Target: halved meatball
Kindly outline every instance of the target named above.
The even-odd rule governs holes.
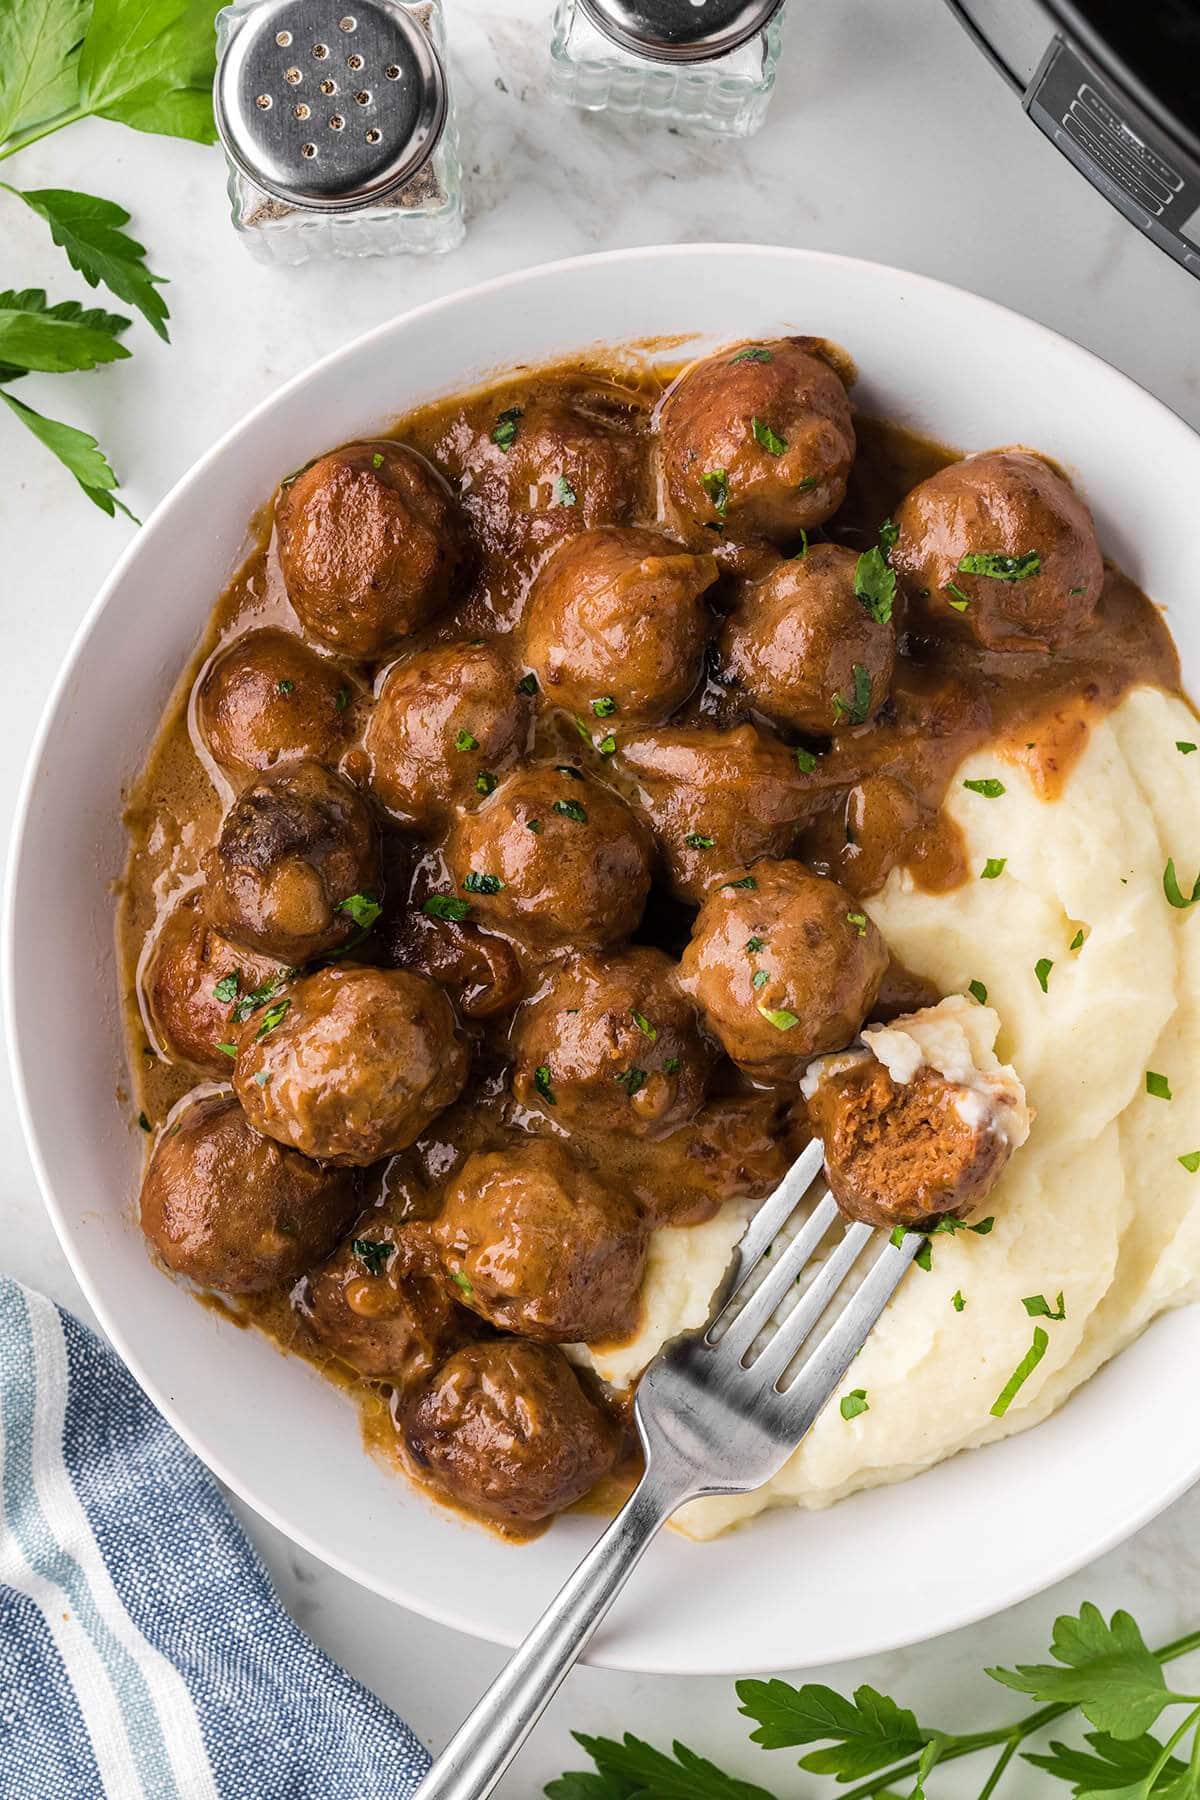
[[[483,643],[440,646],[419,652],[390,670],[379,694],[366,735],[372,792],[400,823],[427,830],[442,821],[454,806],[491,792],[498,777],[527,751],[532,729],[533,706],[507,653],[499,645]]]
[[[295,1300],[310,1329],[331,1353],[368,1379],[386,1380],[406,1392],[428,1378],[454,1350],[477,1333],[472,1318],[448,1296],[425,1224],[402,1223],[391,1208],[383,1207],[362,1216],[332,1258],[304,1283]]]
[[[505,1150],[471,1155],[448,1185],[442,1213],[431,1229],[444,1267],[466,1305],[498,1328],[545,1342],[582,1342],[625,1336],[633,1329],[646,1254],[646,1228],[640,1209],[622,1193],[608,1188],[566,1148],[552,1141],[530,1139]]]
[[[414,449],[388,440],[351,444],[318,459],[281,490],[275,512],[279,561],[289,599],[304,628],[316,638],[359,660],[376,660],[443,609],[468,558],[466,525],[456,499],[446,479]]]
[[[874,1000],[888,964],[888,953],[880,933],[847,890],[793,862],[761,861],[711,894],[699,914],[681,962],[681,981],[731,1058],[754,1077],[795,1081],[813,1055],[844,1047],[856,1035]]]
[[[543,765],[515,771],[478,809],[459,818],[446,848],[447,861],[456,885],[482,919],[534,946],[576,945],[595,948],[630,935],[641,917],[651,881],[649,836],[640,820],[613,789],[569,765]]]
[[[521,998],[526,983],[518,957],[507,940],[478,929],[467,920],[445,919],[430,915],[411,903],[381,924],[379,946],[383,961],[393,967],[405,968],[425,976],[447,990],[460,1013],[469,1019],[488,1019],[513,1009]]]
[[[251,1018],[241,1030],[233,1080],[246,1114],[258,1130],[315,1158],[344,1165],[365,1166],[407,1147],[462,1090],[470,1062],[450,1004],[439,987],[405,971],[337,965],[299,980],[285,997]]]
[[[856,445],[849,401],[841,378],[819,354],[821,340],[797,337],[726,349],[690,367],[668,393],[659,412],[659,461],[670,519],[689,543],[711,547],[714,541],[788,543],[829,518],[842,503]]]
[[[745,588],[738,608],[724,626],[720,644],[723,677],[744,692],[758,709],[775,722],[808,733],[828,735],[847,723],[864,724],[872,720],[889,695],[895,652],[895,629],[890,619],[876,619],[856,593],[857,553],[836,544],[813,544],[802,557],[782,561],[766,578]]]
[[[638,803],[647,816],[666,866],[672,892],[681,900],[695,905],[731,871],[764,855],[784,855],[814,808],[818,784],[799,768],[795,755],[773,736],[748,723],[726,731],[687,727],[661,728],[631,733],[618,741],[618,760],[623,772],[636,779]]]
[[[451,1499],[479,1514],[510,1525],[528,1525],[544,1519],[580,1500],[613,1465],[620,1447],[618,1430],[588,1395],[560,1348],[504,1337],[456,1351],[408,1411],[404,1423],[408,1449]]]
[[[609,526],[587,532],[564,543],[542,568],[533,587],[524,626],[526,659],[536,672],[547,701],[586,719],[614,717],[620,722],[658,722],[684,702],[700,680],[711,619],[701,597],[717,578],[719,568],[711,555],[694,555],[657,531]]]
[[[914,488],[895,512],[898,534],[891,556],[916,615],[943,631],[974,638],[989,650],[1052,650],[1064,646],[1088,624],[1102,593],[1104,570],[1092,517],[1085,503],[1042,457],[1022,451],[994,451],[952,463]]]
[[[304,757],[334,766],[352,741],[357,727],[359,688],[338,665],[315,654],[293,633],[271,627],[248,632],[226,647],[209,665],[196,693],[196,723],[216,763],[237,778],[269,768],[281,760]]]
[[[694,1006],[678,985],[676,964],[659,949],[633,945],[614,952],[572,955],[550,968],[542,987],[516,1014],[511,1033],[513,1092],[524,1106],[540,1109],[564,1127],[659,1135],[687,1122],[701,1107],[716,1050],[700,1030]]]
[[[190,893],[173,908],[157,931],[141,974],[142,991],[157,1045],[168,1059],[225,1080],[230,1072],[230,1054],[220,1046],[231,1046],[238,1033],[237,1015],[252,1010],[251,997],[260,992],[265,996],[281,990],[287,973],[286,965],[236,946],[211,926],[203,912],[203,894]]]
[[[294,1279],[328,1254],[359,1204],[355,1176],[349,1171],[324,1168],[256,1133],[235,1100],[223,1092],[195,1100],[184,1108],[157,1141],[141,1188],[140,1211],[142,1230],[167,1266],[204,1287],[227,1293],[257,1293]]]
[[[207,857],[207,909],[216,927],[235,942],[296,965],[342,946],[361,928],[362,901],[377,902],[383,889],[378,834],[369,805],[352,783],[316,762],[283,763],[243,791],[227,812],[216,847]]]

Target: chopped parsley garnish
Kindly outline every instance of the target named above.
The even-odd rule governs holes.
[[[890,517],[883,521],[879,527],[878,536],[880,545],[885,555],[889,555],[898,540],[899,534],[899,528]]]
[[[1076,933],[1071,942],[1069,948],[1071,952],[1075,952],[1083,946],[1085,939],[1085,934],[1082,927]]]
[[[769,363],[772,359],[772,353],[764,347],[749,347],[730,358],[730,364],[733,365],[744,362],[757,363]]]
[[[799,1023],[799,1017],[787,1009],[772,1009],[760,1003],[757,1010],[773,1027],[782,1032],[789,1031]]]
[[[868,928],[867,914],[861,912],[851,911],[846,914],[847,923],[851,924],[859,937],[866,937]]]
[[[664,1074],[673,1075],[677,1073],[680,1067],[680,1059],[677,1055],[666,1059],[663,1065]]]
[[[1052,960],[1044,957],[1039,959],[1035,965],[1035,975],[1043,993],[1048,992],[1048,979],[1054,965]]]
[[[540,819],[534,818],[526,821],[526,829],[536,834],[540,834],[541,830],[541,823]]]
[[[870,617],[878,624],[887,624],[892,618],[897,579],[895,571],[888,566],[883,551],[877,545],[860,555],[856,567],[854,582],[855,595]]]
[[[1185,755],[1195,752],[1198,746],[1195,743],[1186,741],[1176,741],[1175,746],[1178,752]]]
[[[343,687],[339,689],[335,699],[335,710],[339,713],[345,712],[349,704],[350,694],[347,688]]]
[[[714,847],[714,839],[701,833],[695,832],[687,834],[685,838],[685,844],[691,849],[709,849]]]
[[[727,471],[723,468],[718,467],[700,474],[701,484],[712,503],[713,507],[719,518],[724,519],[727,513],[728,491]]]
[[[424,914],[433,918],[450,921],[461,922],[469,916],[471,910],[470,903],[454,895],[435,894],[428,897],[423,903],[422,910]]]
[[[967,609],[970,603],[970,597],[954,582],[947,582],[945,586],[945,591],[950,597],[947,602],[953,609],[961,613]]]
[[[978,1004],[987,1005],[988,991],[984,983],[977,979],[973,979],[968,985],[968,991]]]
[[[966,1303],[961,1290],[957,1290],[952,1297],[951,1303],[956,1313],[961,1313],[965,1308]]]
[[[573,718],[578,733],[585,743],[591,746],[592,742],[590,729],[586,721],[577,715]]]
[[[591,707],[595,716],[599,718],[605,718],[617,713],[618,707],[615,698],[611,695],[607,695],[596,698],[591,701]]]
[[[930,1235],[942,1234],[953,1235],[966,1231],[978,1235],[985,1236],[990,1234],[995,1223],[994,1216],[990,1216],[975,1224],[969,1224],[955,1217],[945,1216],[930,1228]]]
[[[726,889],[737,890],[752,890],[757,888],[757,879],[751,875],[747,876],[721,884],[722,891]]]
[[[280,679],[277,684],[278,691],[281,695],[286,696],[294,692],[295,682],[289,679]]]
[[[608,756],[614,754],[616,747],[616,741],[614,735],[608,734],[593,746],[603,756]]]
[[[553,811],[579,824],[586,824],[588,819],[586,808],[578,802],[573,800],[558,800],[553,803]]]
[[[236,1043],[230,1042],[219,1042],[216,1046],[217,1049],[232,1059],[236,1059],[238,1052]]]
[[[853,666],[854,686],[853,702],[847,702],[838,691],[833,694],[833,707],[836,721],[846,720],[855,727],[866,723],[870,707],[872,684],[868,669],[856,662]]]
[[[1196,1173],[1200,1168],[1200,1150],[1180,1155],[1177,1160],[1188,1173]]]
[[[577,504],[578,496],[567,477],[563,475],[556,480],[554,488],[554,499],[556,504],[561,506],[572,507]]]
[[[353,894],[340,902],[337,910],[346,913],[361,930],[368,931],[378,919],[382,911],[381,904],[370,896],[362,894]]]
[[[468,1277],[460,1271],[452,1273],[452,1280],[468,1298],[474,1294],[473,1286]]]
[[[753,436],[760,446],[771,455],[777,457],[783,454],[788,448],[787,441],[776,434],[767,423],[755,416],[752,421]]]
[[[266,1070],[260,1070],[254,1075],[253,1080],[260,1088],[264,1088],[269,1082],[271,1078],[271,1072]]]
[[[770,978],[768,971],[760,969],[753,974],[752,983],[753,988],[757,990],[764,986]]]
[[[475,785],[477,792],[486,797],[495,791],[498,784],[498,778],[490,772],[481,770],[477,775]]]
[[[894,1247],[903,1248],[905,1239],[908,1234],[907,1229],[904,1225],[900,1224],[894,1227],[889,1237],[889,1243]]]
[[[639,1030],[652,1042],[656,1041],[658,1034],[656,1028],[652,1026],[644,1015],[635,1009],[631,1009],[631,1015]]]
[[[457,732],[454,742],[455,749],[459,752],[467,752],[478,748],[478,740],[468,729],[462,729]]]
[[[215,985],[213,989],[214,997],[223,1004],[231,1003],[236,1000],[239,992],[241,975],[240,970],[236,970],[221,978]]]
[[[1088,590],[1087,583],[1079,586],[1074,587],[1069,591],[1072,596],[1080,596],[1086,594]]]
[[[517,691],[527,695],[532,695],[538,691],[538,680],[536,674],[530,670],[516,683]]]
[[[922,1242],[913,1259],[914,1265],[925,1272],[930,1272],[932,1267],[932,1246],[927,1236]]]
[[[1145,1089],[1148,1095],[1168,1101],[1173,1099],[1168,1077],[1164,1074],[1152,1071],[1145,1071]]]
[[[494,895],[503,889],[505,885],[502,879],[493,874],[476,872],[471,870],[461,884],[465,892],[487,895]]]
[[[996,778],[982,778],[978,779],[964,780],[963,787],[968,790],[987,798],[997,798],[1005,794],[1006,789],[1003,783]]]
[[[614,1074],[614,1080],[625,1088],[629,1097],[633,1098],[645,1084],[647,1077],[646,1071],[637,1067],[632,1067],[628,1070]]]
[[[149,1133],[152,1131],[152,1125],[144,1110],[139,1113],[137,1122],[139,1126],[144,1132]]]
[[[814,753],[802,747],[796,747],[794,754],[798,769],[801,773],[810,774],[816,769],[818,758]]]
[[[843,1396],[840,1402],[840,1411],[843,1419],[849,1421],[865,1413],[870,1410],[866,1395],[867,1390],[859,1388],[852,1391]]]
[[[746,941],[745,949],[748,953],[754,954],[761,951],[765,946],[765,940],[757,936],[753,936]]]
[[[256,1041],[260,1040],[268,1033],[280,1024],[290,1008],[291,1002],[290,998],[285,998],[266,1010],[256,1035]]]
[[[1043,1317],[1052,1321],[1064,1321],[1066,1316],[1064,1294],[1060,1291],[1053,1309],[1043,1293],[1023,1298],[1021,1303],[1029,1317]]]
[[[556,772],[577,781],[583,781],[585,778],[579,768],[573,765],[556,765]]]
[[[809,545],[807,532],[801,527],[799,531],[800,545],[800,549],[793,554],[791,560],[802,560],[807,556]]]
[[[353,1252],[365,1266],[369,1275],[377,1276],[384,1272],[387,1263],[396,1248],[391,1243],[363,1238],[352,1239]]]
[[[535,1088],[538,1094],[551,1106],[557,1105],[556,1097],[552,1090],[550,1069],[548,1065],[539,1065],[535,1070]]]
[[[998,878],[1002,873],[1006,865],[1007,858],[993,858],[989,857],[986,861],[979,879],[989,880]]]
[[[377,470],[383,467],[384,463],[384,456],[379,451],[372,454],[371,465],[373,469]]]
[[[257,988],[242,996],[233,1007],[230,1016],[231,1023],[241,1024],[255,1011],[269,1000],[280,988],[285,978],[282,973],[269,979]]]
[[[1040,552],[1032,551],[1019,555],[985,552],[964,554],[958,565],[959,572],[1009,582],[1019,581],[1038,574],[1041,566]]]
[[[1173,859],[1168,859],[1163,876],[1163,887],[1166,898],[1172,907],[1179,909],[1187,909],[1200,900],[1200,874],[1198,874],[1189,896],[1180,888]]]
[[[507,455],[518,435],[518,423],[523,415],[523,409],[517,405],[504,410],[498,414],[496,422],[491,434],[491,440]]]
[[[1016,1368],[990,1410],[991,1415],[998,1418],[1004,1416],[1021,1388],[1045,1355],[1049,1342],[1048,1334],[1041,1326],[1035,1327],[1032,1346]]]

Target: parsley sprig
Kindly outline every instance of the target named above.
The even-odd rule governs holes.
[[[1194,1800],[1200,1790],[1200,1697],[1168,1688],[1164,1666],[1200,1649],[1200,1630],[1151,1651],[1131,1615],[1119,1610],[1109,1621],[1090,1603],[1078,1613],[1056,1619],[1047,1663],[987,1669],[991,1679],[1038,1702],[1037,1710],[996,1729],[957,1733],[922,1724],[913,1711],[864,1683],[847,1696],[819,1682],[797,1687],[781,1679],[740,1681],[736,1688],[742,1714],[756,1723],[750,1740],[768,1750],[804,1747],[800,1769],[837,1780],[840,1800],[927,1800],[926,1779],[937,1766],[993,1752],[977,1800],[991,1800],[1003,1785],[1016,1798],[1029,1787],[1013,1764],[1018,1760],[1059,1781],[1082,1800]],[[677,1741],[668,1754],[627,1733],[621,1741],[576,1734],[576,1740],[591,1759],[595,1772],[566,1774],[546,1787],[547,1800],[776,1800],[771,1791],[731,1775]],[[1078,1710],[1094,1729],[1083,1734],[1086,1748],[1053,1739],[1037,1748],[1024,1746]],[[1163,1713],[1178,1706],[1188,1709],[1166,1737],[1151,1730]]]

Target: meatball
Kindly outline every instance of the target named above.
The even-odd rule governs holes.
[[[701,597],[718,577],[717,563],[711,555],[694,555],[657,531],[607,526],[564,542],[543,567],[534,585],[525,622],[526,658],[537,674],[547,700],[587,719],[615,715],[621,721],[653,723],[665,719],[688,698],[700,679],[711,620]]]
[[[634,1325],[647,1248],[646,1228],[639,1208],[621,1193],[610,1190],[565,1148],[554,1142],[533,1139],[505,1150],[469,1156],[446,1190],[443,1212],[432,1228],[445,1270],[462,1294],[464,1304],[501,1329],[546,1342],[581,1342],[628,1336]]]
[[[304,628],[319,640],[357,659],[374,660],[388,653],[444,607],[467,560],[467,533],[461,510],[446,479],[414,449],[386,440],[349,445],[316,460],[279,493],[275,515],[279,561],[289,599]]]
[[[306,758],[334,765],[355,736],[357,687],[337,665],[316,655],[295,634],[271,627],[248,632],[229,645],[210,663],[196,693],[196,720],[200,732],[218,766],[240,778],[289,758]]]
[[[326,1349],[364,1377],[388,1381],[405,1392],[423,1383],[457,1347],[474,1335],[471,1317],[448,1296],[425,1225],[401,1223],[390,1209],[380,1209],[363,1216],[332,1258],[305,1282],[297,1300],[307,1324]]]
[[[252,1124],[266,1135],[324,1161],[362,1167],[409,1146],[436,1115],[455,1100],[465,1084],[469,1059],[451,1006],[440,988],[408,972],[340,965],[326,968],[297,982],[287,996],[247,1022],[239,1037],[233,1085]]]
[[[230,1073],[229,1049],[238,1032],[237,1017],[251,1011],[253,999],[278,992],[288,974],[285,965],[237,947],[208,924],[199,894],[190,894],[171,910],[156,934],[139,980],[158,1049],[171,1061],[223,1079]]]
[[[358,1206],[356,1179],[351,1172],[325,1168],[259,1135],[248,1123],[240,1106],[225,1093],[190,1102],[157,1142],[143,1181],[140,1203],[141,1228],[167,1266],[204,1287],[232,1294],[257,1293],[294,1279],[328,1254]]]
[[[889,695],[895,652],[895,630],[890,618],[880,621],[856,595],[857,554],[834,544],[813,544],[803,557],[783,561],[764,579],[746,588],[737,610],[725,626],[719,646],[724,679],[741,689],[759,710],[775,722],[808,733],[828,735],[844,723],[869,723]]]
[[[207,908],[216,926],[235,942],[296,965],[344,946],[361,928],[366,912],[361,902],[377,903],[382,885],[378,834],[368,803],[351,783],[316,762],[302,761],[280,765],[241,793],[226,815],[217,844],[207,860]]]
[[[437,825],[454,806],[491,791],[498,775],[523,756],[531,739],[533,700],[518,686],[518,677],[507,654],[498,646],[482,643],[444,646],[423,650],[389,671],[377,700],[366,735],[372,791],[398,822],[425,830]]]
[[[942,631],[972,637],[988,650],[1053,650],[1064,646],[1089,623],[1101,594],[1105,573],[1092,519],[1086,504],[1040,456],[1020,451],[997,451],[954,462],[914,488],[895,513],[898,537],[890,556],[917,614]]]
[[[661,950],[639,945],[608,953],[573,955],[550,969],[541,990],[517,1012],[511,1035],[513,1092],[524,1106],[540,1109],[565,1128],[599,1129],[645,1136],[662,1134],[690,1120],[701,1107],[716,1054],[700,1030],[693,1005],[678,986],[676,966]]]
[[[613,1183],[622,1183],[645,1208],[654,1226],[684,1227],[706,1221],[733,1199],[763,1199],[779,1185],[810,1135],[794,1117],[794,1102],[777,1090],[728,1095],[709,1100],[690,1123],[664,1138],[649,1140],[614,1137],[605,1142],[605,1170]]]
[[[690,367],[669,392],[659,412],[659,468],[670,513],[687,542],[711,547],[713,541],[786,543],[828,519],[842,503],[856,445],[849,401],[841,378],[817,352],[821,341],[802,337],[725,350]]]
[[[819,784],[800,770],[795,755],[772,736],[748,723],[726,732],[694,728],[669,728],[633,733],[619,742],[621,770],[636,780],[638,801],[648,818],[666,866],[672,893],[694,906],[731,871],[764,855],[777,856],[786,853],[815,805]]]
[[[405,1415],[405,1433],[410,1452],[451,1499],[477,1513],[509,1525],[530,1525],[551,1516],[582,1498],[615,1463],[620,1437],[612,1422],[589,1397],[570,1363],[557,1347],[505,1338],[468,1346],[454,1354]]]
[[[479,930],[468,922],[433,917],[409,905],[382,927],[381,946],[384,962],[428,977],[447,990],[460,1013],[471,1019],[488,1019],[512,1010],[521,998],[525,983],[518,957],[506,939]]]
[[[507,777],[487,801],[458,820],[447,847],[447,861],[456,882],[483,920],[539,948],[572,944],[597,948],[630,935],[640,919],[651,884],[650,842],[641,822],[613,789],[571,767],[543,765],[520,770]]]
[[[681,981],[731,1058],[750,1074],[765,1079],[797,1080],[805,1062],[819,1053],[844,1047],[857,1033],[876,996],[888,964],[888,952],[878,930],[846,889],[794,863],[764,860],[711,895],[700,912],[681,963]]]

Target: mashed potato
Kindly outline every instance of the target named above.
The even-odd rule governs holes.
[[[1173,856],[1186,894],[1200,864],[1200,754],[1181,754],[1175,743],[1200,741],[1197,719],[1179,700],[1140,688],[1099,726],[1056,803],[1040,802],[1022,768],[987,751],[968,759],[952,784],[947,807],[965,831],[972,869],[1003,857],[1003,872],[942,896],[921,892],[899,871],[867,908],[901,961],[951,994],[981,982],[1001,1021],[997,1050],[1019,1073],[1037,1116],[1028,1142],[1015,1155],[986,1205],[997,1221],[990,1235],[936,1236],[930,1272],[912,1271],[855,1364],[848,1384],[867,1391],[869,1410],[849,1422],[830,1404],[780,1475],[757,1493],[693,1502],[676,1521],[690,1536],[708,1538],[772,1505],[824,1506],[864,1486],[900,1480],[955,1453],[1037,1424],[1163,1309],[1200,1297],[1200,1177],[1178,1159],[1200,1149],[1200,921],[1167,903],[1162,885],[1166,860]],[[703,1228],[659,1232],[653,1245],[642,1330],[636,1342],[592,1359],[605,1377],[625,1385],[667,1337],[703,1320],[746,1211],[734,1206]],[[988,1410],[1029,1348],[1035,1323],[1047,1331],[1050,1347],[1001,1420]],[[1042,1293],[1054,1309],[1062,1291],[1064,1320],[1030,1319],[1021,1300]],[[994,800],[963,789],[963,779],[1000,776],[1007,791]],[[1166,1078],[1170,1101],[1147,1090],[1147,1072]],[[1044,992],[1036,970],[1042,958],[1051,962]]]

